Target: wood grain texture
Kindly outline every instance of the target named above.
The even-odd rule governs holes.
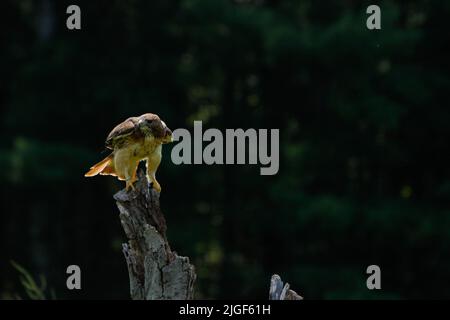
[[[179,256],[171,250],[166,235],[166,222],[160,208],[159,193],[149,186],[145,177],[145,172],[141,167],[138,171],[138,180],[135,185],[136,189],[130,191],[122,190],[113,195],[120,213],[120,221],[129,241],[122,246],[129,273],[131,298],[135,300],[182,300],[193,299],[194,291],[194,284],[196,277],[194,266],[189,262],[189,258]]]
[[[270,285],[269,296],[269,300],[303,300],[303,297],[298,294],[294,291],[290,289],[290,285],[287,283],[283,285],[283,281],[282,281],[280,276],[276,274],[274,274],[271,279]]]
[[[180,256],[171,250],[166,235],[166,222],[160,208],[159,193],[149,187],[145,175],[145,169],[141,167],[138,171],[138,180],[135,185],[136,189],[130,191],[122,190],[113,195],[120,213],[120,221],[129,242],[123,244],[123,251],[128,268],[129,274],[131,298],[135,300],[189,300],[194,298],[194,285],[196,278],[194,266],[190,263],[189,258]],[[303,300],[301,296],[291,289],[288,283],[284,284],[280,277],[275,274],[271,277],[269,296],[269,300]]]

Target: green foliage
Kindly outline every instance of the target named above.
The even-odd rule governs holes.
[[[14,261],[10,261],[11,265],[19,272],[20,282],[22,285],[28,298],[32,300],[39,300],[56,299],[56,297],[53,289],[47,290],[47,282],[46,278],[42,275],[39,276],[39,285],[36,281],[26,269]]]

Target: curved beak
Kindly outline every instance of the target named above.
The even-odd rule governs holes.
[[[173,142],[173,140],[172,131],[166,126],[164,129],[164,135],[162,141],[163,139],[163,143],[168,143]]]

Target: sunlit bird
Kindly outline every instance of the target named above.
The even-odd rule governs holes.
[[[161,154],[162,144],[172,142],[172,132],[162,120],[156,114],[148,113],[137,117],[133,117],[129,118],[115,127],[110,133],[107,138],[105,144],[107,148],[112,150],[111,154],[103,160],[91,167],[89,171],[84,176],[91,177],[99,174],[116,176],[120,180],[126,181],[126,189],[134,188],[133,184],[136,180],[136,172],[140,161],[145,159],[147,167],[147,177],[148,181],[153,183],[153,188],[160,193],[161,187],[157,181],[155,175],[158,167],[161,161]]]

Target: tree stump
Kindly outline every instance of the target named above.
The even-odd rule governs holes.
[[[160,208],[159,193],[149,186],[143,168],[138,168],[138,180],[135,184],[135,190],[126,191],[125,189],[113,195],[120,213],[120,220],[129,242],[123,244],[123,250],[128,268],[130,284],[130,292],[132,300],[182,300],[193,299],[193,289],[196,276],[194,266],[189,262],[189,258],[179,256],[171,249],[166,236],[166,222]]]
[[[132,300],[188,300],[193,299],[194,285],[196,278],[195,270],[188,257],[179,256],[171,249],[166,236],[166,222],[160,208],[159,193],[149,186],[143,167],[138,168],[138,179],[135,185],[135,190],[128,191],[124,189],[113,195],[120,213],[120,221],[129,242],[123,244],[123,251],[128,268],[130,284],[130,292]],[[275,274],[271,277],[269,296],[269,300],[302,300],[303,298],[290,288],[289,283],[283,284],[279,276]]]

